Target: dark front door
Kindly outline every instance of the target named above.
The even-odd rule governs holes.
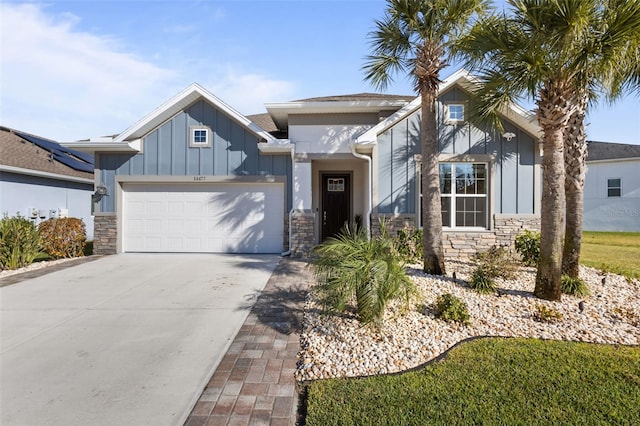
[[[322,240],[335,235],[339,233],[341,229],[350,219],[350,175],[346,174],[322,174],[322,209],[321,213],[322,227]]]

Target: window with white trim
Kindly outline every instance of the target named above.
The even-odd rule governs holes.
[[[464,121],[464,104],[445,104],[445,123],[459,123]]]
[[[607,180],[607,196],[610,197],[621,197],[621,179],[619,178],[612,178]]]
[[[210,128],[206,126],[190,126],[190,141],[189,143],[190,147],[211,147],[210,134]]]
[[[442,223],[444,228],[465,228],[488,229],[488,167],[486,163],[439,163]],[[422,226],[422,191],[420,191],[419,202],[419,209],[420,215],[419,219],[420,227]],[[422,183],[420,178],[420,188]]]

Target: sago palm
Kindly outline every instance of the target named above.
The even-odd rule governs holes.
[[[315,255],[311,263],[318,281],[317,290],[325,311],[342,313],[348,305],[354,304],[360,321],[365,324],[374,322],[381,323],[386,307],[391,300],[401,298],[407,302],[415,292],[415,286],[406,274],[404,266],[397,258],[392,241],[382,225],[382,234],[369,238],[364,228],[353,229],[346,226],[338,236],[329,238],[314,249]]]
[[[424,270],[429,273],[440,275],[445,273],[444,257],[442,242],[442,226],[438,154],[438,142],[435,101],[440,81],[440,72],[446,67],[451,42],[467,29],[474,15],[482,13],[488,6],[485,0],[387,0],[387,7],[384,18],[375,22],[375,29],[369,35],[373,52],[367,59],[363,68],[366,74],[365,78],[378,88],[383,89],[391,82],[395,73],[403,73],[412,76],[416,90],[421,97],[421,137],[422,159],[421,165],[423,194],[422,201],[422,213],[424,252]]]
[[[534,99],[537,105],[536,114],[543,133],[543,156],[542,165],[543,175],[541,209],[541,248],[534,293],[544,299],[561,300],[561,279],[565,210],[564,131],[572,115],[577,111],[582,92],[574,83],[586,64],[588,56],[580,44],[575,44],[589,29],[593,11],[589,2],[580,2],[572,0],[509,0],[510,12],[497,16],[492,16],[477,23],[469,35],[459,40],[458,46],[465,54],[471,67],[479,71],[483,83],[476,94],[476,109],[481,116],[488,119],[497,118],[500,109],[524,96]],[[494,125],[501,126],[500,121],[493,121]]]

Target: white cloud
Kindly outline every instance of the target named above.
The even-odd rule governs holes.
[[[244,72],[241,65],[227,65],[218,61],[214,64],[199,62],[198,66],[192,67],[194,58],[172,58],[173,69],[160,67],[149,60],[127,52],[121,47],[133,41],[116,37],[80,31],[77,27],[82,18],[69,13],[54,15],[47,13],[46,7],[36,4],[5,4],[0,4],[0,37],[2,44],[0,51],[0,124],[61,141],[67,141],[119,133],[170,98],[193,81],[201,83],[217,96],[241,113],[248,114],[264,111],[263,103],[290,99],[293,92],[293,85],[287,81],[276,80],[257,72]]]
[[[208,79],[203,83],[206,88],[226,103],[243,114],[251,114],[265,112],[264,103],[269,102],[291,100],[295,91],[295,87],[293,83],[287,81],[271,79],[264,75],[256,73],[249,73],[241,71],[235,66],[229,66],[224,70],[217,73],[218,75]]]
[[[80,18],[67,13],[57,16],[47,15],[41,6],[33,4],[2,4],[1,37],[2,41],[1,64],[2,103],[1,108],[3,124],[52,138],[64,140],[98,136],[90,132],[117,132],[138,118],[141,108],[148,108],[148,99],[157,97],[156,92],[174,78],[174,71],[161,68],[125,52],[118,51],[115,38],[76,31],[74,27]]]

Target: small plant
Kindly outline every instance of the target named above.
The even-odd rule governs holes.
[[[559,321],[563,318],[563,314],[553,308],[549,308],[544,305],[536,305],[536,311],[533,316],[536,321],[543,322],[555,322]]]
[[[40,237],[34,224],[29,220],[19,215],[13,217],[9,217],[5,214],[0,222],[0,269],[7,269],[12,270],[27,266],[33,262],[40,254]]]
[[[496,291],[497,287],[493,279],[485,270],[482,266],[478,266],[473,272],[471,281],[469,284],[470,288],[480,293],[492,293]]]
[[[520,255],[523,263],[527,266],[537,266],[540,254],[540,233],[527,230],[525,232],[515,237],[515,246],[516,250]]]
[[[394,239],[394,247],[401,259],[407,263],[418,262],[422,261],[423,257],[423,233],[422,229],[401,229]]]
[[[640,316],[630,309],[622,307],[617,306],[612,310],[612,314],[618,319],[627,322],[632,325],[637,327],[640,326]]]
[[[585,282],[579,278],[573,278],[563,274],[562,278],[561,289],[562,293],[580,297],[585,297],[591,294],[589,286]]]
[[[75,257],[83,256],[83,251],[86,241],[86,235],[85,226],[82,220],[77,218],[63,218],[57,219],[53,218],[45,221],[39,224],[38,229],[40,233],[42,249],[51,257],[55,259]]]
[[[478,253],[474,256],[476,263],[480,264],[486,275],[492,278],[496,278],[511,279],[515,278],[518,267],[518,263],[513,254],[505,247],[493,246],[486,251]]]
[[[435,316],[447,322],[457,322],[465,325],[469,324],[470,316],[467,305],[464,301],[449,293],[445,293],[438,297],[435,304]]]
[[[330,238],[314,249],[317,257],[310,262],[318,280],[317,291],[325,310],[332,312],[343,312],[349,303],[354,303],[360,321],[364,324],[381,322],[386,307],[389,301],[395,299],[404,299],[407,304],[416,291],[414,284],[406,274],[404,266],[399,260],[393,248],[393,244],[385,229],[384,224],[381,224],[382,234],[369,239],[365,229],[352,229],[346,226],[338,237]]]

